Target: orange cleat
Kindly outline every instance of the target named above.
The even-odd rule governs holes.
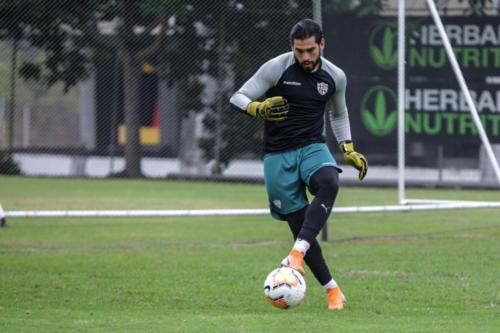
[[[335,287],[337,288],[331,288],[327,289],[327,293],[328,309],[331,310],[341,310],[343,309],[346,302],[346,299],[339,287]]]
[[[304,256],[305,254],[297,250],[293,249],[292,249],[287,257],[284,258],[281,263],[281,266],[284,266],[292,268],[296,270],[301,274],[304,276],[305,274],[303,263]]]

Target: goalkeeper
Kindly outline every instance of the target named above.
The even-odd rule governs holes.
[[[341,170],[325,144],[324,131],[324,116],[326,111],[336,138],[344,155],[345,161],[359,171],[359,181],[365,177],[367,170],[367,161],[363,155],[355,151],[351,137],[349,119],[345,101],[346,85],[346,77],[342,70],[321,56],[325,43],[320,25],[309,19],[303,19],[293,26],[290,35],[291,52],[284,53],[264,63],[260,68],[230,99],[230,103],[239,110],[251,116],[262,119],[265,123],[264,146],[264,178],[271,214],[275,219],[287,221],[295,240],[293,247],[281,264],[292,267],[304,274],[303,261],[308,265],[315,277],[327,291],[328,310],[343,310],[345,298],[324,260],[320,246],[316,238],[327,220],[335,201],[339,187],[339,174]],[[306,187],[315,197],[310,203],[307,197]]]

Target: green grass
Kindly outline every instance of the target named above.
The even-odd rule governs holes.
[[[497,332],[500,325],[499,304],[500,209],[428,212],[361,214],[337,214],[330,219],[329,243],[323,243],[323,251],[349,302],[345,311],[332,313],[326,310],[325,296],[309,270],[306,276],[308,286],[307,297],[299,307],[285,311],[272,308],[263,298],[262,284],[266,274],[274,268],[290,248],[291,238],[285,224],[273,221],[270,217],[151,218],[31,219],[9,219],[10,228],[0,229],[0,332],[275,332],[282,329],[298,332]],[[265,208],[266,200],[263,186],[135,180],[94,180],[0,177],[0,200],[5,210],[44,209],[96,209]],[[395,204],[397,195],[394,189],[342,188],[337,206],[367,204]],[[408,195],[417,198],[500,200],[499,191],[464,191],[410,190]]]

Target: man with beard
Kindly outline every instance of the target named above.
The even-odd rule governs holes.
[[[304,275],[303,260],[308,265],[315,277],[327,292],[328,310],[343,310],[345,298],[337,283],[333,278],[325,261],[319,244],[316,238],[327,220],[335,201],[339,187],[339,175],[341,171],[326,145],[324,134],[324,116],[326,111],[335,136],[344,155],[345,161],[357,169],[360,181],[365,177],[367,170],[367,162],[364,156],[354,150],[345,98],[346,86],[346,76],[342,70],[321,56],[325,43],[321,27],[311,19],[303,19],[293,26],[290,35],[291,51],[278,56],[264,63],[260,68],[230,99],[230,103],[239,110],[254,117],[262,118],[265,122],[264,149],[264,176],[271,214],[275,219],[287,221],[293,235],[295,242],[289,254],[282,260],[281,265],[292,267]],[[306,194],[306,188],[315,196],[310,204]],[[257,100],[265,95],[264,101]]]

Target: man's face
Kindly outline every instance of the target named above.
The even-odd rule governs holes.
[[[299,64],[303,69],[307,71],[311,71],[315,69],[318,63],[318,61],[325,44],[323,37],[318,45],[315,38],[316,37],[312,36],[306,39],[294,39],[291,44],[294,55],[297,60]]]

